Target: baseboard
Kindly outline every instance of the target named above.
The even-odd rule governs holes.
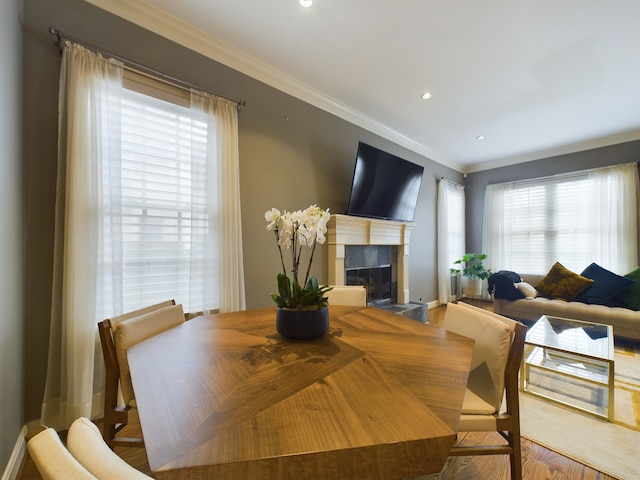
[[[26,440],[26,436],[28,429],[27,425],[24,425],[21,430],[8,463],[2,476],[2,480],[16,480],[18,476],[27,449]]]

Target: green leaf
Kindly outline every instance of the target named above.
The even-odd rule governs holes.
[[[290,278],[282,273],[277,274],[278,294],[272,294],[271,297],[278,307],[292,309],[315,310],[328,305],[328,301],[323,295],[333,287],[329,286],[320,286],[316,277],[311,277],[303,289],[295,280]]]

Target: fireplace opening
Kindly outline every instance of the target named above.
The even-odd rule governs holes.
[[[346,285],[363,285],[367,291],[367,305],[386,305],[397,302],[397,297],[392,287],[391,274],[392,270],[390,264],[377,267],[366,267],[346,269]]]
[[[396,278],[397,262],[397,246],[389,245],[347,245],[345,249],[345,285],[363,285],[367,291],[367,305],[382,306],[397,303],[397,282]]]

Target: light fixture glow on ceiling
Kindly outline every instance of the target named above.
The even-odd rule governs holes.
[[[433,95],[429,92],[425,92],[421,94],[421,98],[425,100],[427,100],[431,98],[432,96]]]
[[[476,140],[484,140],[486,137],[483,135],[478,135],[476,138]]]
[[[313,0],[299,0],[299,3],[301,6],[306,8],[311,6],[313,2]]]

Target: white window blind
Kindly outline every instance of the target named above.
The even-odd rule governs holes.
[[[204,172],[205,157],[197,152],[207,147],[207,125],[192,119],[188,108],[127,89],[122,93],[122,143],[121,176],[123,307],[128,311],[173,297],[189,311],[189,304],[202,305],[209,304],[211,308],[218,308],[217,288],[210,290],[214,297],[213,302],[193,297],[199,293],[190,290],[191,284],[207,284],[204,278],[198,278],[206,270],[193,267],[198,260],[194,255],[192,239],[210,227],[210,215],[206,203],[206,189],[195,187],[194,177]]]
[[[625,274],[637,264],[637,251],[638,173],[636,164],[623,165],[507,184],[488,185],[485,200],[485,224],[483,248],[489,255],[488,262],[493,271],[503,269],[524,273],[546,273],[556,260],[568,268],[579,273],[593,262],[618,273]]]

